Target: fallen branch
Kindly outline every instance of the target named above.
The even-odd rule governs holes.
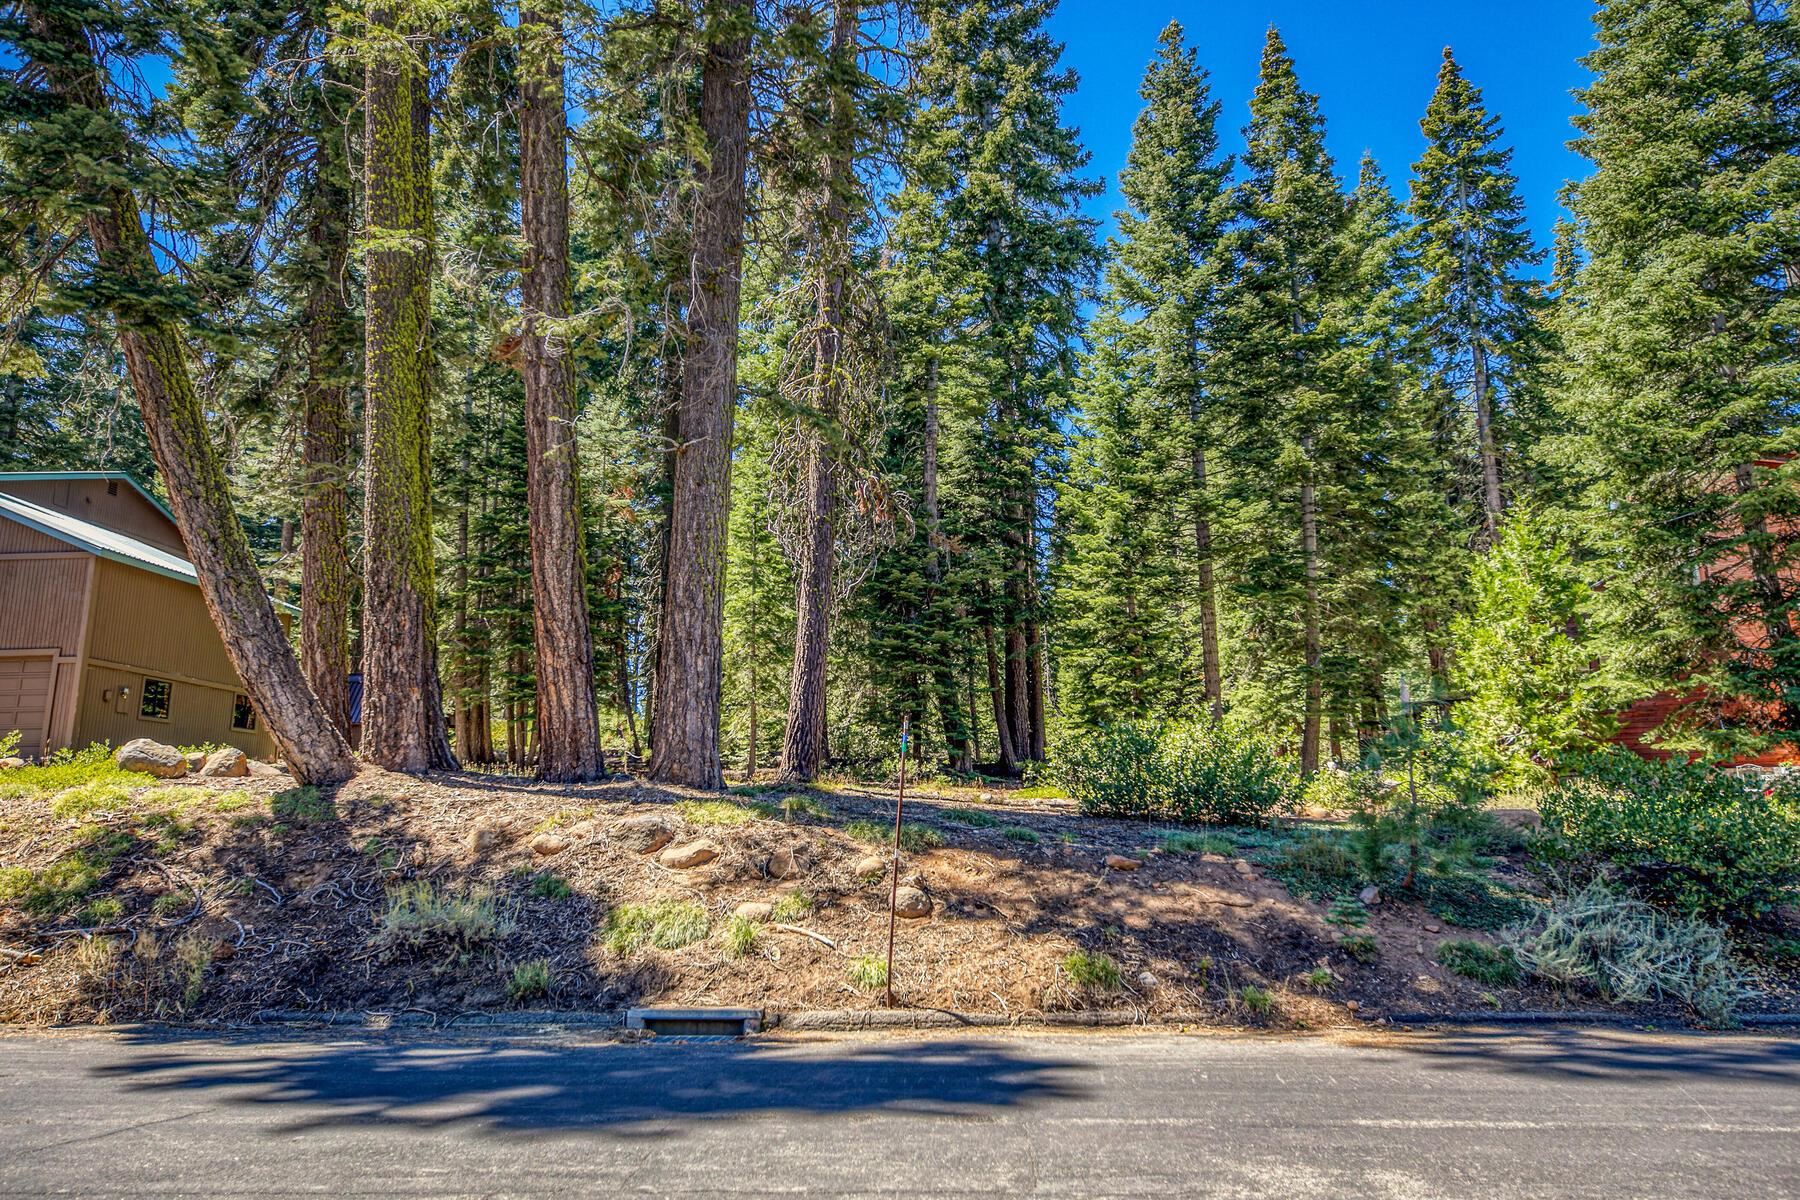
[[[781,923],[772,923],[772,928],[782,931],[801,935],[817,941],[835,950],[841,950],[836,942],[816,932],[802,927]]]

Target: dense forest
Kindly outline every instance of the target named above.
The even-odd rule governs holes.
[[[1503,771],[1607,738],[1630,701],[1675,690],[1663,744],[1726,755],[1800,732],[1795,405],[1800,392],[1800,23],[1775,0],[1600,0],[1572,146],[1588,161],[1550,246],[1533,241],[1502,120],[1447,48],[1414,163],[1336,162],[1325,147],[1328,110],[1273,29],[1252,96],[1217,96],[1186,29],[1171,23],[1147,57],[1114,234],[1088,215],[1102,184],[1062,105],[1077,84],[1045,26],[1052,0],[631,0],[603,12],[566,0],[387,0],[346,8],[303,0],[12,0],[0,18],[0,469],[123,468],[168,497],[233,663],[294,773],[324,783],[350,774],[348,678],[361,672],[361,758],[399,771],[506,762],[561,782],[593,778],[622,750],[662,782],[719,789],[729,769],[805,782],[835,764],[882,764],[908,720],[921,765],[1016,774],[1121,723],[1209,723],[1271,739],[1305,773],[1356,758],[1418,700],[1443,705]],[[301,608],[285,631],[265,595]]]

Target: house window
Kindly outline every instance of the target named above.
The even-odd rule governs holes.
[[[252,732],[257,729],[257,718],[253,705],[245,694],[239,693],[234,696],[232,723],[232,729],[237,731]]]
[[[140,697],[139,714],[140,719],[166,721],[170,719],[170,704],[172,693],[172,685],[169,681],[147,677],[143,681]]]

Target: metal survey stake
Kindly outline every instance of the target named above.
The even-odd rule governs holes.
[[[893,965],[895,941],[898,873],[900,865],[901,832],[909,735],[909,716],[903,714],[900,741],[899,773],[890,876],[890,911],[885,975],[886,1005],[891,1009],[894,1005],[893,980]]]

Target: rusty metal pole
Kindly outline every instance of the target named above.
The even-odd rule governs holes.
[[[903,714],[900,744],[898,791],[894,826],[890,875],[890,911],[885,975],[886,1005],[890,1008],[894,1007],[893,977],[893,965],[897,916],[897,891],[900,862],[901,835],[909,735],[909,715]]]

